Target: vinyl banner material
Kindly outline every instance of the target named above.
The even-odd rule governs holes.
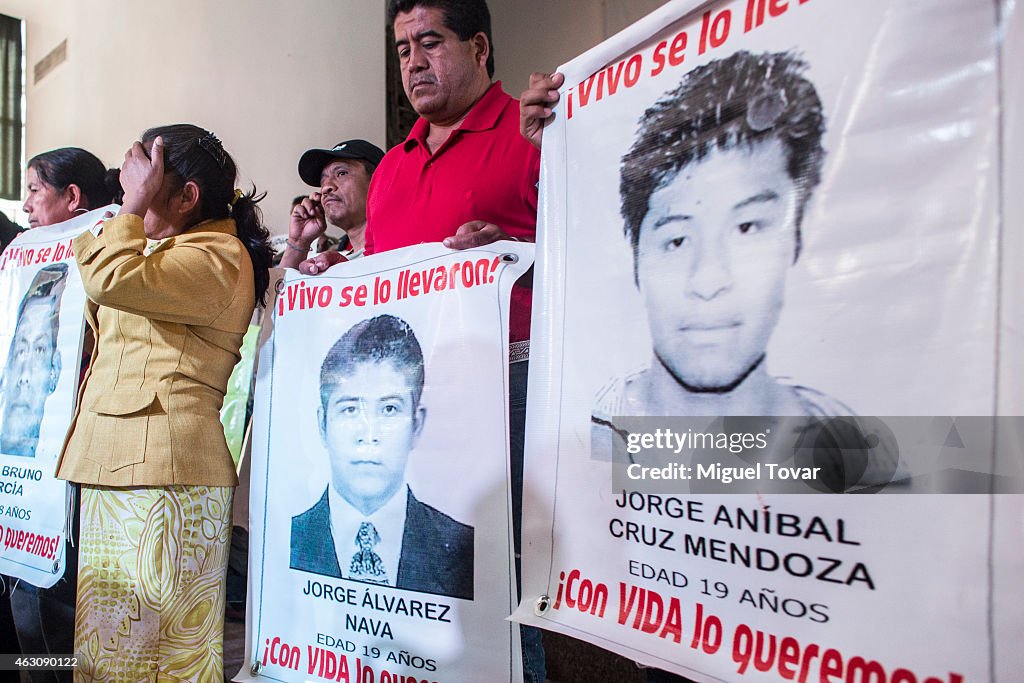
[[[315,278],[288,271],[281,285],[258,366],[252,454],[248,652],[242,680],[464,683],[521,680],[518,626],[506,620],[516,602],[512,569],[507,427],[508,308],[511,285],[532,265],[533,245],[503,242],[468,251],[450,251],[438,244],[420,245],[342,264]]]
[[[253,371],[260,329],[259,325],[251,325],[245,335],[240,350],[241,358],[230,375],[221,412],[221,421],[224,427],[227,444],[233,460],[238,467],[242,456],[249,408],[253,385]]]
[[[86,298],[72,250],[72,239],[98,222],[106,209],[99,209],[61,224],[29,230],[18,236],[0,256],[0,358],[5,362],[0,380],[0,573],[22,578],[39,587],[51,587],[64,573],[68,498],[68,484],[54,478],[56,462],[73,414],[78,385]]]
[[[1001,37],[1021,28],[1004,3],[949,0],[893,3],[876,0],[675,1],[559,70],[566,76],[554,120],[544,131],[538,256],[532,336],[524,495],[523,601],[514,618],[570,635],[698,681],[977,682],[1020,678],[1024,507],[1019,496],[995,494],[1004,475],[1020,476],[1020,421],[970,422],[973,439],[957,440],[953,416],[1019,415],[1024,405],[1007,403],[1007,362],[1021,354],[1019,343],[1001,345],[1001,291],[1020,286],[1019,268],[1001,268],[1002,221],[1002,87],[1019,76],[1019,65],[1002,62]],[[980,448],[958,466],[982,495],[886,495],[929,490],[899,449],[955,467],[959,452]],[[833,430],[801,463],[800,448],[773,449],[778,432],[809,423],[876,427],[850,457]],[[789,495],[786,478],[813,479],[823,472],[832,477],[811,487],[825,495]],[[657,479],[689,476],[700,470],[712,481],[672,488]],[[918,416],[918,422],[888,422],[878,416]]]

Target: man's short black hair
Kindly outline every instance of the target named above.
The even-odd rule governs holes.
[[[455,33],[459,39],[464,41],[481,32],[486,36],[490,48],[486,66],[488,76],[493,79],[494,71],[494,43],[492,34],[490,13],[485,0],[389,0],[387,12],[387,22],[393,27],[396,16],[400,13],[408,13],[418,6],[440,8],[443,14],[445,27]]]
[[[825,127],[822,105],[814,85],[803,76],[808,64],[791,52],[752,54],[741,50],[727,58],[716,60],[696,68],[684,76],[678,87],[664,95],[641,117],[633,146],[622,159],[620,182],[621,214],[625,220],[624,231],[631,241],[635,258],[642,221],[648,212],[650,195],[672,181],[688,164],[702,161],[713,149],[724,150],[740,147],[750,148],[775,137],[781,142],[786,156],[787,172],[798,188],[795,260],[801,248],[800,226],[807,201],[820,180],[824,155],[821,140]]]
[[[17,351],[14,342],[17,338],[22,324],[24,311],[31,304],[47,305],[50,337],[56,354],[59,329],[59,319],[61,298],[66,286],[69,268],[66,263],[59,262],[44,267],[36,273],[18,307],[15,329],[5,368],[10,368],[14,355]],[[5,376],[0,375],[0,389],[5,390]]]
[[[36,273],[18,308],[18,325],[25,307],[29,304],[39,301],[45,301],[52,309],[52,314],[54,329],[54,335],[56,339],[56,329],[59,312],[59,303],[65,287],[69,269],[67,263],[59,262],[44,267]]]
[[[321,404],[326,414],[328,403],[341,378],[351,376],[359,365],[390,361],[398,371],[405,375],[411,388],[414,408],[419,404],[425,378],[423,353],[415,334],[407,322],[393,315],[381,315],[357,323],[340,337],[328,352],[322,364],[320,376],[320,390]]]

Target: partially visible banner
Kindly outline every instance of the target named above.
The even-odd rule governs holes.
[[[438,244],[421,245],[344,263],[315,278],[289,271],[279,286],[268,338],[260,350],[253,421],[247,657],[239,680],[469,683],[479,681],[520,681],[522,676],[518,626],[505,619],[515,605],[507,434],[508,309],[511,286],[532,264],[534,245],[502,242],[472,250],[452,252]]]
[[[952,0],[895,3],[878,0],[675,1],[559,69],[566,77],[553,122],[544,131],[537,273],[533,317],[524,496],[523,601],[513,618],[584,640],[697,681],[837,680],[912,683],[1013,681],[1022,669],[1024,501],[1015,494],[1022,470],[1020,420],[972,421],[972,417],[1024,413],[1008,369],[1021,355],[1020,344],[999,341],[1006,319],[999,297],[1021,285],[1020,268],[1000,269],[1001,244],[1019,225],[1002,222],[1002,165],[1016,157],[1003,147],[1004,86],[1019,79],[1020,63],[1003,62],[1000,41],[1021,31],[1011,3]],[[884,495],[877,492],[946,491],[934,477],[948,475],[981,495]],[[797,485],[826,495],[787,495]],[[841,435],[866,435],[861,446]]]
[[[60,579],[64,571],[69,488],[66,482],[54,478],[56,462],[71,421],[78,389],[86,297],[72,249],[72,238],[99,222],[107,207],[82,215],[64,223],[23,232],[0,254],[0,358],[4,363],[0,384],[0,573],[24,579],[39,587],[50,587]]]
[[[251,325],[245,335],[239,352],[241,357],[230,375],[222,408],[220,414],[229,451],[237,469],[240,465],[245,436],[252,403],[253,373],[260,329],[260,325]]]

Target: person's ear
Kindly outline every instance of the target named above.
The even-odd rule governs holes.
[[[474,59],[481,67],[486,68],[486,64],[491,52],[490,42],[487,37],[483,32],[478,32],[469,39],[470,45],[473,50]]]
[[[425,423],[426,413],[426,408],[420,404],[415,410],[413,416],[413,436],[414,442],[420,437]]]
[[[75,184],[69,184],[64,191],[65,198],[70,213],[75,213],[80,209],[87,210],[83,204],[84,200],[80,187]]]
[[[181,189],[180,198],[179,213],[184,216],[188,216],[198,209],[200,205],[200,190],[198,184],[192,180],[188,180]]]
[[[325,448],[327,448],[326,421],[326,415],[323,407],[321,404],[317,410],[317,415],[319,431],[321,441]]]
[[[53,358],[51,364],[49,383],[48,390],[48,394],[52,394],[55,390],[59,379],[62,368],[61,356],[58,350],[54,349]]]

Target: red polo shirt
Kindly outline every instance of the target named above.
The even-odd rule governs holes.
[[[367,203],[366,255],[416,244],[440,241],[454,234],[461,225],[474,220],[481,220],[495,224],[511,236],[531,241],[535,240],[540,152],[519,134],[518,102],[503,91],[500,81],[493,84],[471,110],[458,129],[431,155],[426,140],[429,124],[420,117],[405,141],[388,152],[374,173],[369,188]],[[518,285],[513,288],[510,318],[510,338],[513,342],[529,339],[531,289]]]

